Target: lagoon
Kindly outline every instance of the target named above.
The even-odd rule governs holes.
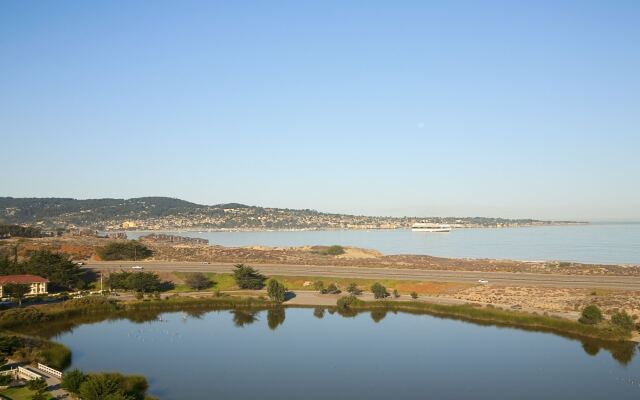
[[[119,319],[79,325],[52,336],[73,351],[73,366],[88,371],[109,370],[146,375],[151,385],[151,393],[164,399],[322,399],[409,399],[422,398],[445,399],[538,399],[542,398],[621,399],[637,399],[640,395],[640,361],[635,357],[636,345],[627,343],[605,349],[596,342],[571,339],[552,334],[476,324],[426,315],[378,311],[361,313],[347,317],[319,308],[289,308],[264,311],[245,311],[178,312],[132,315],[130,319]]]

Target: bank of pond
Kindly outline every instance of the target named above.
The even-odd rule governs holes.
[[[19,337],[23,347],[8,350],[22,359],[43,361],[57,368],[78,369],[86,372],[113,371],[147,376],[150,394],[164,399],[205,398],[215,392],[228,399],[276,398],[277,384],[288,385],[292,393],[309,398],[317,398],[304,392],[321,376],[331,379],[344,394],[359,397],[368,392],[371,399],[394,395],[390,389],[447,398],[463,397],[469,394],[462,389],[472,382],[495,396],[477,398],[508,398],[525,389],[540,397],[548,393],[530,386],[545,384],[560,394],[570,390],[589,393],[592,378],[609,381],[603,374],[615,372],[616,380],[603,385],[620,399],[640,394],[640,387],[633,380],[640,372],[636,356],[637,346],[609,324],[586,325],[564,319],[484,307],[438,305],[421,302],[353,301],[333,307],[285,307],[261,298],[222,296],[206,298],[177,297],[164,300],[119,302],[100,297],[88,297],[54,305],[7,310],[0,313],[0,325],[4,337]],[[516,379],[516,390],[498,396],[488,384],[501,386],[504,379]],[[258,376],[260,392],[243,386],[240,376]],[[443,375],[442,369],[468,381],[461,386]],[[341,374],[371,382],[370,387],[357,380],[345,380]],[[579,378],[588,383],[581,388],[572,382]],[[386,382],[385,388],[371,389],[378,386],[376,379]],[[263,391],[275,390],[273,396]],[[557,370],[562,365],[567,371]]]

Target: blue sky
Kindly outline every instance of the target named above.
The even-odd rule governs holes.
[[[82,198],[166,195],[206,204],[229,202],[365,214],[402,215],[471,215],[582,219],[640,219],[640,1],[227,1],[146,1],[78,2],[60,1],[0,1],[0,133],[4,168],[0,176],[0,196],[57,196]]]

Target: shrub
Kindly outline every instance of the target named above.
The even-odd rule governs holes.
[[[261,274],[256,270],[253,267],[242,264],[237,264],[233,273],[235,282],[240,289],[262,289],[264,285],[264,281],[266,280],[265,276]]]
[[[136,240],[131,240],[129,241],[120,241],[112,242],[103,247],[97,248],[97,253],[101,259],[106,261],[113,260],[139,260],[147,258],[151,256],[153,252],[143,244]]]
[[[384,286],[378,282],[376,282],[371,286],[371,290],[373,294],[375,299],[382,299],[388,297],[389,295],[385,286]]]
[[[269,298],[273,301],[281,303],[285,300],[285,295],[286,289],[284,285],[280,282],[274,279],[268,281],[267,287],[267,291]]]
[[[599,308],[595,305],[589,305],[583,309],[581,316],[579,320],[580,323],[592,325],[600,323],[603,319],[602,313]]]
[[[26,383],[27,388],[33,391],[39,392],[44,391],[47,389],[48,385],[46,381],[42,378],[37,378],[39,379],[34,379],[27,381],[27,385]]]
[[[335,283],[330,283],[325,289],[321,290],[321,293],[324,294],[337,294],[341,293],[341,291],[337,286]]]
[[[355,296],[362,294],[362,290],[359,288],[358,287],[356,283],[350,283],[347,288],[347,292]]]
[[[634,324],[632,318],[624,311],[618,312],[612,315],[611,322],[615,325],[629,332],[633,330]]]
[[[418,297],[418,296],[417,292],[413,291],[410,295],[412,299],[417,299]]]
[[[79,393],[80,387],[86,378],[85,374],[81,370],[76,369],[63,373],[61,384],[61,387],[72,393]]]
[[[188,287],[195,290],[200,290],[208,288],[212,285],[212,281],[208,278],[201,272],[197,272],[195,273],[189,274],[185,282]]]
[[[357,304],[360,300],[356,297],[352,295],[348,295],[350,296],[345,296],[338,299],[337,304],[337,308],[340,310],[348,309],[351,305]]]
[[[395,289],[394,288],[393,293],[394,298],[399,298],[400,296],[400,295],[397,289]]]
[[[135,298],[138,300],[142,300],[144,297],[144,296],[143,292],[139,291],[138,290],[135,294]]]
[[[341,255],[345,253],[345,251],[343,247],[339,245],[335,245],[331,246],[324,251],[325,254],[330,255]]]

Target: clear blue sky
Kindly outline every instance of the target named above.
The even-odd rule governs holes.
[[[91,1],[5,1],[0,2],[0,129],[3,167],[0,176],[0,196],[126,197],[166,195],[206,204],[226,202],[368,214],[399,215],[466,215],[590,219],[640,219],[640,1],[226,1]]]

